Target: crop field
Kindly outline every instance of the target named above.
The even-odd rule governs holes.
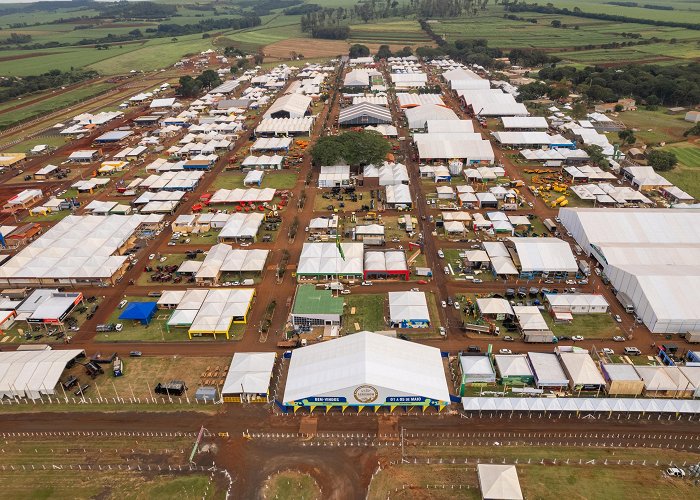
[[[109,90],[115,86],[114,84],[104,83],[92,85],[60,94],[53,98],[43,100],[37,103],[10,112],[0,113],[0,130],[20,121],[29,119],[40,116],[85,100]]]
[[[417,21],[398,21],[373,24],[351,25],[350,42],[362,42],[382,44],[399,44],[403,43],[407,45],[420,44],[430,44],[432,41],[429,37],[420,27]]]
[[[602,13],[627,17],[645,19],[667,21],[679,21],[700,23],[700,8],[696,2],[692,0],[659,0],[646,2],[638,1],[639,5],[651,4],[665,5],[675,7],[672,11],[648,9],[640,7],[626,7],[608,4],[609,0],[551,0],[548,2],[559,8],[567,8],[572,10],[576,7],[580,8],[583,12]]]
[[[618,119],[623,122],[626,126],[634,129],[636,137],[649,145],[658,144],[664,142],[668,143],[684,141],[683,133],[692,126],[687,122],[685,122],[682,115],[671,115],[667,113],[662,109],[655,111],[650,111],[642,109],[637,109],[639,110],[620,113]]]

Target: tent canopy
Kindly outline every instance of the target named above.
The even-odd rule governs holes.
[[[149,324],[155,314],[157,307],[157,302],[130,302],[118,318],[121,320],[131,320],[138,321],[145,325]]]

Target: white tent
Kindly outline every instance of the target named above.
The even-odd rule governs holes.
[[[478,464],[477,468],[479,483],[481,490],[483,499],[488,500],[520,500],[524,499],[521,489],[517,472],[515,465]]]
[[[229,395],[245,396],[246,395],[267,395],[276,357],[274,352],[243,353],[239,352],[234,354],[225,380],[221,392],[223,398]]]

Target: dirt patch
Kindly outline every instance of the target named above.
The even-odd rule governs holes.
[[[281,59],[289,59],[291,52],[303,54],[305,58],[332,57],[347,53],[349,48],[349,43],[345,41],[335,40],[326,40],[302,38],[293,38],[269,44],[263,48],[265,56]]]
[[[49,54],[46,52],[30,52],[30,53],[19,55],[0,57],[0,62],[10,61],[36,57],[45,56]],[[65,52],[51,52],[51,55],[55,55],[60,54]]]

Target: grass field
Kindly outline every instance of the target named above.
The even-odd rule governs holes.
[[[665,178],[697,199],[700,199],[700,144],[691,144],[686,142],[667,146],[663,149],[675,153],[678,159],[678,163],[674,169],[670,171],[661,173]]]
[[[380,44],[401,45],[399,44],[412,45],[429,45],[432,41],[428,35],[423,31],[417,21],[413,20],[396,21],[351,25],[350,42],[362,42]]]
[[[293,188],[297,180],[297,174],[290,172],[265,172],[261,186],[262,188],[289,189]],[[227,189],[244,188],[243,182],[246,174],[240,173],[223,173],[215,178],[211,189]],[[247,186],[250,187],[258,187],[256,186]]]
[[[321,492],[315,480],[310,475],[292,471],[285,471],[276,474],[269,478],[263,486],[264,498],[269,498],[283,500],[317,500],[321,498]]]
[[[635,129],[635,136],[648,145],[655,145],[663,142],[670,143],[684,140],[683,133],[692,126],[685,121],[683,115],[671,115],[667,113],[663,107],[655,111],[649,111],[642,109],[620,113],[617,118],[621,121],[629,128]]]
[[[385,312],[386,294],[359,295],[352,294],[345,296],[345,309],[343,319],[343,323],[345,326],[346,333],[353,333],[357,331],[379,331],[387,328],[384,318]],[[354,327],[356,322],[359,326],[359,329]],[[356,314],[351,314],[354,307]]]
[[[609,314],[579,314],[573,315],[574,320],[570,323],[555,323],[549,314],[543,314],[544,317],[552,332],[558,337],[565,336],[581,335],[586,339],[602,339],[611,340],[613,336],[620,335],[621,332],[616,323]]]

